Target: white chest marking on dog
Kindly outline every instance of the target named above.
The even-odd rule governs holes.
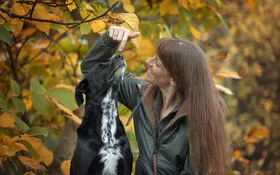
[[[117,127],[117,115],[118,117],[116,102],[112,98],[112,89],[111,87],[108,91],[107,95],[105,97],[102,102],[102,109],[103,115],[102,113],[101,130],[101,138],[104,145],[101,149],[99,153],[101,156],[101,160],[104,164],[104,169],[103,174],[116,174],[118,160],[123,157],[121,156],[119,142],[115,137],[115,135]]]

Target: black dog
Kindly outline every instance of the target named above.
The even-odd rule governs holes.
[[[80,82],[76,88],[75,96],[78,105],[80,106],[83,102],[83,93],[86,95],[85,114],[82,122],[80,126],[77,130],[78,140],[77,138],[77,143],[71,163],[70,174],[75,175],[130,175],[132,170],[132,163],[133,159],[129,143],[123,126],[118,116],[117,103],[117,97],[120,81],[121,81],[126,67],[126,63],[122,56],[116,56],[107,61],[109,62],[98,63],[87,73],[84,79]]]

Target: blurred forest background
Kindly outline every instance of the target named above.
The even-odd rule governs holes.
[[[141,31],[141,36],[128,44],[122,53],[127,60],[129,71],[139,76],[145,76],[144,61],[155,54],[155,46],[159,39],[165,37],[178,37],[195,42],[204,50],[216,84],[228,106],[226,118],[233,148],[232,153],[232,163],[227,174],[234,175],[248,174],[257,175],[280,175],[280,169],[280,55],[280,0],[136,0],[105,1],[101,0],[94,1],[88,0],[0,0],[0,174],[10,175],[59,174],[69,174],[70,160],[76,143],[76,130],[81,121],[83,114],[83,108],[78,108],[74,99],[74,88],[82,78],[79,65],[82,59],[101,33],[105,31],[109,26],[116,25],[127,27],[132,31]],[[138,152],[133,129],[133,121],[126,129],[135,159]],[[125,124],[131,112],[120,104],[119,109],[121,119]]]

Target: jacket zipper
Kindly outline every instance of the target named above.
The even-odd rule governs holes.
[[[177,121],[183,117],[185,116],[183,115],[182,115],[179,117],[171,123],[166,126],[165,129],[158,135],[156,132],[155,143],[153,154],[153,158],[154,174],[152,175],[157,175],[157,155],[156,153],[158,149],[159,143],[159,139],[162,134],[168,129],[170,128],[170,126],[177,122]]]

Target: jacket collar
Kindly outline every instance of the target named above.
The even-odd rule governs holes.
[[[143,100],[146,108],[148,112],[150,118],[154,127],[155,133],[157,133],[157,129],[158,129],[156,116],[153,103],[157,93],[159,89],[158,87],[148,83],[147,83],[143,85],[137,85],[142,96],[143,96]],[[169,126],[177,120],[177,119],[181,117],[179,116],[186,115],[187,109],[187,102],[185,99],[183,103],[181,106],[173,119],[172,119],[168,125]]]

